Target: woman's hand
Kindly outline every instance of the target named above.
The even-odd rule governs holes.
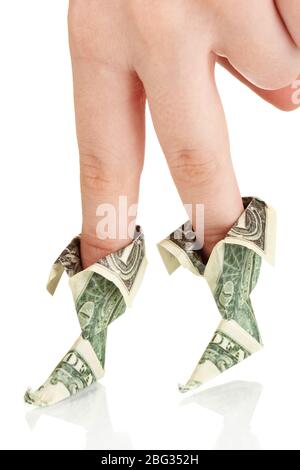
[[[140,176],[144,157],[144,110],[147,97],[157,134],[183,202],[194,206],[191,216],[194,222],[196,203],[204,203],[206,212],[205,239],[204,247],[208,255],[214,245],[226,232],[242,211],[242,202],[231,162],[226,123],[214,77],[215,62],[218,61],[262,97],[283,109],[294,109],[300,103],[294,102],[295,90],[292,86],[300,72],[300,8],[297,0],[70,0],[69,20],[70,44],[74,76],[74,87],[78,140],[81,162],[83,217],[82,254],[85,265],[130,241],[131,235],[109,239],[96,230],[100,205],[105,202],[113,205],[118,213],[118,195],[126,195],[129,205],[137,203]],[[122,233],[135,217],[128,218],[123,223]],[[120,234],[120,226],[115,233]]]

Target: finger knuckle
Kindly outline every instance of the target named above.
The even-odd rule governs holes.
[[[213,156],[204,155],[202,150],[196,149],[182,148],[184,149],[177,150],[167,154],[166,157],[172,173],[176,178],[178,180],[187,181],[191,183],[195,182],[198,184],[202,184],[209,183],[214,177],[218,169],[218,161],[216,157],[212,155]]]

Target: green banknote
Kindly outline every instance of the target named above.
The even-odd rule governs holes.
[[[169,273],[173,272],[178,266],[184,266],[195,274],[203,276],[208,282],[222,319],[204,353],[197,364],[195,369],[187,383],[178,387],[183,392],[198,387],[228,369],[239,363],[262,348],[262,341],[250,299],[250,295],[257,282],[260,270],[262,257],[272,263],[274,259],[276,222],[275,213],[273,209],[257,198],[244,198],[244,211],[224,239],[215,246],[207,263],[202,262],[201,249],[198,249],[190,221],[185,224],[160,243],[158,247]]]
[[[26,402],[40,406],[47,406],[58,402],[86,388],[102,377],[104,373],[107,332],[109,324],[125,312],[127,306],[130,306],[144,273],[146,264],[144,237],[141,229],[137,227],[135,238],[131,244],[125,248],[105,257],[87,269],[82,270],[80,254],[80,237],[76,237],[61,254],[52,268],[47,286],[50,293],[53,294],[64,271],[68,274],[77,314],[81,330],[81,334],[74,344],[53,371],[44,384],[35,391],[27,390],[25,397]]]

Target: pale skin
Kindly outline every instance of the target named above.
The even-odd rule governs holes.
[[[127,195],[129,205],[138,203],[139,186],[144,157],[145,135],[145,104],[148,100],[154,126],[175,183],[183,202],[194,207],[200,203],[205,205],[204,256],[208,257],[216,243],[223,238],[243,210],[241,195],[232,165],[226,121],[214,78],[215,63],[218,62],[262,98],[284,110],[293,110],[299,105],[291,99],[296,90],[292,87],[300,72],[300,0],[70,0],[69,17],[69,31],[74,83],[74,93],[78,142],[80,157],[83,219],[81,251],[84,268],[100,258],[127,245],[131,240],[130,233],[126,239],[99,239],[96,229],[99,218],[96,212],[99,204],[109,203],[118,208],[118,195]],[[129,216],[127,222],[132,225],[133,217]]]

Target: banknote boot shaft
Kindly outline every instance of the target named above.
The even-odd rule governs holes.
[[[157,245],[169,273],[174,272],[179,266],[183,266],[196,275],[202,276],[206,279],[213,295],[222,319],[204,353],[197,364],[188,382],[184,385],[179,385],[180,391],[185,392],[202,385],[233,366],[239,363],[262,348],[262,341],[250,299],[250,295],[256,285],[260,271],[262,258],[271,263],[274,262],[276,224],[275,211],[263,201],[254,197],[243,197],[244,211],[225,237],[214,248],[207,262],[203,262],[201,250],[198,246],[190,220]]]
[[[91,385],[104,375],[107,331],[109,324],[125,312],[127,306],[131,306],[132,302],[143,276],[147,262],[146,259],[144,237],[141,228],[137,226],[133,242],[126,247],[101,259],[83,271],[80,254],[80,236],[75,238],[60,255],[52,267],[47,286],[49,292],[53,295],[63,273],[67,273],[81,330],[81,334],[74,344],[60,362],[43,385],[35,391],[27,390],[25,397],[26,402],[40,406],[52,405],[73,395]]]

